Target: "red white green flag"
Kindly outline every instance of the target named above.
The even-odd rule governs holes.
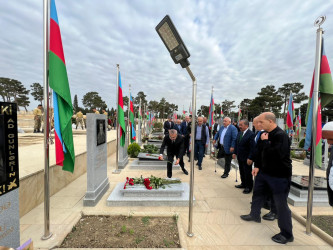
[[[131,139],[130,137],[131,143],[132,143],[136,141],[136,135],[135,126],[134,113],[133,100],[130,92],[130,115],[129,119],[130,123]]]
[[[324,47],[324,41],[323,39],[322,44],[321,59],[319,73],[320,71],[319,88],[318,106],[317,125],[316,137],[315,154],[315,164],[321,167],[322,163],[322,127],[321,106],[325,106],[330,103],[333,99],[333,83],[332,79],[331,72],[325,52]],[[308,151],[311,147],[312,139],[312,127],[313,101],[314,77],[314,73],[313,75],[312,82],[310,92],[307,111],[306,120],[306,124],[307,126],[306,131],[306,135],[304,148]]]
[[[66,171],[74,172],[75,156],[72,129],[72,124],[71,120],[73,112],[71,97],[65,61],[59,24],[55,2],[55,0],[51,0],[50,11],[50,40],[49,63],[49,82],[50,86],[53,90],[54,114],[55,138],[56,164],[63,167],[62,169]]]
[[[119,77],[118,96],[118,110],[117,115],[118,113],[118,119],[120,134],[120,146],[123,147],[125,146],[126,131],[125,118],[123,106],[123,96],[122,91],[121,76],[119,71]]]

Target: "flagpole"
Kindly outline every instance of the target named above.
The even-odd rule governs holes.
[[[142,117],[141,102],[141,97],[140,99],[139,106],[138,125],[138,145],[140,146],[142,145],[141,134],[141,125]]]
[[[189,213],[188,230],[187,234],[189,237],[193,237],[194,235],[192,231],[193,213],[193,202],[194,174],[194,147],[195,141],[193,136],[195,131],[195,126],[196,106],[196,98],[197,82],[195,77],[192,72],[188,66],[186,69],[191,78],[193,82],[192,89],[192,118],[191,131],[192,137],[191,146],[190,163],[191,167],[190,176],[190,184],[189,205]]]
[[[117,109],[116,124],[116,167],[115,171],[112,172],[115,173],[119,173],[119,161],[118,157],[119,153],[119,119],[119,64],[116,64],[117,68],[117,83],[116,87],[117,99],[116,104],[117,106],[116,111]]]
[[[127,121],[128,133],[128,145],[126,146],[129,146],[130,145],[131,133],[130,119],[129,115],[130,117],[130,105],[131,89],[131,84],[129,84],[129,91],[128,106],[128,117]]]
[[[311,153],[310,162],[309,175],[308,194],[307,213],[306,228],[306,232],[309,236],[311,233],[312,212],[313,200],[314,176],[315,155],[316,143],[317,122],[318,106],[318,93],[320,74],[321,51],[322,49],[322,37],[323,31],[320,25],[324,22],[325,18],[317,25],[316,25],[318,18],[315,23],[315,26],[318,26],[317,33],[316,46],[315,69],[314,78],[313,101],[312,127],[312,134]]]
[[[49,128],[50,130],[49,123],[49,94],[48,71],[48,49],[49,51],[48,42],[48,37],[49,31],[48,33],[49,7],[49,0],[44,0],[43,5],[43,65],[43,73],[44,91],[43,96],[44,94],[44,109],[45,107],[44,114],[44,234],[41,238],[43,241],[48,239],[53,235],[50,231],[50,210],[49,187]]]

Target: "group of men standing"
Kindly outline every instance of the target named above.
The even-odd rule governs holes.
[[[241,218],[246,221],[261,222],[261,208],[269,205],[270,212],[262,217],[266,220],[273,220],[278,219],[278,225],[280,229],[280,233],[273,236],[272,240],[278,243],[285,244],[293,241],[291,214],[287,201],[291,183],[292,167],[290,156],[290,141],[287,134],[283,130],[277,126],[275,114],[269,112],[265,112],[256,117],[253,121],[254,131],[250,130],[248,120],[244,119],[239,121],[238,127],[232,124],[229,117],[224,117],[222,126],[214,125],[211,129],[213,129],[213,144],[218,150],[217,158],[225,158],[224,174],[220,177],[224,179],[229,176],[232,158],[238,160],[241,180],[241,184],[235,186],[236,188],[243,189],[243,194],[250,194],[253,189],[253,194],[250,214],[242,215]],[[184,166],[183,156],[190,153],[189,148],[190,143],[195,143],[195,148],[194,157],[197,161],[198,169],[202,171],[202,162],[205,152],[205,148],[209,147],[210,137],[210,130],[203,117],[198,117],[196,122],[194,136],[191,135],[191,125],[190,118],[186,117],[184,122],[177,120],[175,125],[170,116],[164,124],[164,132],[165,136],[162,145],[160,153],[162,155],[166,145],[167,146],[168,160],[168,167],[167,174],[169,178],[172,176],[172,164],[174,156],[176,156],[177,161],[181,166],[184,173],[188,174]]]

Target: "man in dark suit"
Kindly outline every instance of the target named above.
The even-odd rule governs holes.
[[[166,145],[167,147],[167,177],[170,178],[172,177],[172,168],[174,157],[175,155],[177,160],[176,161],[175,165],[180,165],[182,170],[186,176],[188,173],[184,166],[185,165],[183,159],[184,143],[182,135],[178,135],[176,130],[174,129],[170,129],[168,135],[164,137],[164,139],[162,145],[160,149],[160,155],[158,159],[163,160],[163,153],[165,149]]]
[[[236,127],[231,124],[231,120],[228,116],[223,119],[223,127],[220,128],[218,132],[214,137],[213,145],[214,143],[214,146],[217,141],[218,143],[218,150],[219,148],[218,158],[222,158],[225,157],[225,165],[224,172],[221,178],[227,178],[229,174],[230,170],[231,162],[232,158],[232,154],[234,151],[236,140],[237,135],[237,131]]]
[[[198,163],[197,163],[199,170],[202,170],[202,162],[205,149],[206,148],[208,147],[209,143],[209,136],[208,127],[203,124],[203,117],[198,117],[196,126],[195,127],[195,132],[193,137],[192,138],[192,143],[194,143],[195,147],[194,158],[198,160]]]
[[[181,124],[181,120],[179,119],[178,118],[175,122],[177,123],[174,125],[174,129],[177,130],[177,133],[182,136]]]
[[[168,120],[164,122],[164,135],[168,135],[169,131],[169,130],[174,128],[174,121],[173,123],[172,118],[169,114],[168,119]]]
[[[252,169],[252,165],[254,157],[254,146],[255,148],[254,139],[254,134],[249,128],[249,124],[248,120],[244,119],[239,122],[240,131],[237,136],[234,154],[232,156],[235,160],[236,156],[239,164],[240,175],[241,179],[241,184],[236,186],[236,188],[245,188],[243,191],[244,194],[249,194],[252,190],[253,186]]]
[[[219,126],[218,121],[218,119],[215,119],[215,122],[212,129],[213,129],[213,138],[215,135],[218,131]]]
[[[188,128],[187,128],[190,123],[190,119],[189,116],[185,116],[185,122],[184,120],[181,124],[181,133],[184,138],[184,154],[185,156],[185,152],[189,158],[189,137]]]

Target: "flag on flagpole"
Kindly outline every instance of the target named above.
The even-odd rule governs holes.
[[[50,38],[49,45],[50,43],[49,60],[49,82],[50,86],[53,90],[54,114],[55,140],[56,164],[63,167],[62,169],[73,173],[75,162],[75,156],[73,138],[71,117],[72,119],[73,111],[71,97],[64,55],[60,30],[55,2],[55,0],[51,0],[50,11]]]
[[[238,117],[238,122],[241,120],[242,116],[241,108],[239,108]]]
[[[301,117],[300,110],[299,108],[299,113],[297,117],[296,118],[296,134],[299,138],[300,137],[301,125]]]
[[[123,147],[124,147],[125,143],[126,133],[125,116],[123,106],[123,96],[122,91],[121,76],[119,71],[119,78],[118,97],[118,113],[117,111],[118,117],[118,121],[120,133],[120,146]]]
[[[209,111],[209,117],[208,121],[209,127],[210,128],[213,126],[214,122],[214,101],[213,94],[212,92],[211,97]]]
[[[130,137],[131,143],[132,143],[136,141],[136,135],[135,126],[134,113],[133,100],[130,92],[130,123],[131,139]]]
[[[221,117],[223,117],[224,116],[223,111],[221,106]]]
[[[315,164],[321,167],[322,161],[322,127],[321,108],[321,104],[323,107],[329,104],[333,99],[333,83],[332,79],[331,72],[325,52],[324,47],[324,40],[322,40],[322,46],[320,67],[319,72],[320,72],[319,85],[318,109],[317,122],[316,140],[315,151]],[[309,150],[311,147],[312,139],[311,141],[312,135],[312,125],[313,103],[314,77],[314,73],[313,75],[312,82],[310,92],[307,111],[306,120],[306,135],[304,149]]]
[[[291,92],[290,94],[288,107],[287,118],[287,122],[286,120],[287,127],[292,129],[293,127],[293,121],[295,117],[294,105],[293,100],[293,96]]]

